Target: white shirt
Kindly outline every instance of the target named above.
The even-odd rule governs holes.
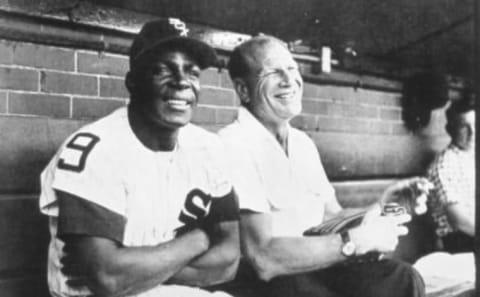
[[[310,138],[304,132],[288,126],[288,157],[274,137],[249,111],[241,107],[236,121],[220,131],[219,136],[224,142],[230,158],[230,171],[235,190],[238,196],[240,209],[272,214],[273,223],[273,236],[301,236],[305,230],[322,222],[326,203],[335,199],[334,190],[327,178],[319,157],[316,147]]]

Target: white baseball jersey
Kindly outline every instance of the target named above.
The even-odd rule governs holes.
[[[223,150],[217,136],[190,124],[180,129],[176,148],[171,152],[155,152],[148,149],[137,139],[128,122],[127,108],[121,108],[110,115],[81,129],[70,137],[62,146],[41,175],[42,189],[40,200],[41,211],[50,217],[50,229],[52,237],[49,249],[48,278],[51,292],[56,296],[76,296],[89,295],[87,289],[76,291],[66,285],[64,275],[60,272],[63,242],[56,237],[62,234],[84,234],[105,237],[120,242],[126,246],[140,246],[153,245],[173,239],[176,229],[184,225],[188,220],[200,215],[216,216],[218,221],[236,220],[234,192],[231,185],[224,172]],[[212,294],[197,288],[172,285],[161,285],[137,296],[146,297],[175,296],[208,296]],[[81,198],[72,200],[63,209],[54,191],[62,191]]]

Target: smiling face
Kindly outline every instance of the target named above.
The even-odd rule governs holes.
[[[281,123],[289,120],[300,113],[302,107],[301,100],[303,89],[303,82],[296,63],[288,50],[278,42],[273,41],[253,47],[247,54],[247,58],[250,70],[248,75],[243,79],[248,89],[249,100],[246,104],[252,113],[261,120],[276,123]]]
[[[168,51],[158,54],[156,57],[146,68],[140,78],[136,78],[136,89],[137,93],[133,103],[142,116],[151,123],[158,127],[165,128],[176,129],[189,123],[192,117],[193,107],[197,104],[200,87],[199,79],[200,69],[197,63],[188,55],[180,51]]]

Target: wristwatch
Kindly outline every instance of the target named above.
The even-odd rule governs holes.
[[[351,242],[350,236],[348,230],[345,230],[340,232],[341,237],[343,244],[341,249],[341,253],[345,256],[347,257],[351,257],[355,255],[356,247],[355,243],[352,240]]]

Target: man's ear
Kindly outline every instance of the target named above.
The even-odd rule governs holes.
[[[136,85],[134,78],[133,80],[133,75],[131,71],[128,71],[125,78],[125,85],[130,94],[131,94],[135,93]]]
[[[247,105],[250,101],[250,97],[248,88],[244,80],[240,78],[237,78],[233,79],[233,85],[235,90],[238,95],[240,100],[241,100],[242,104]]]

